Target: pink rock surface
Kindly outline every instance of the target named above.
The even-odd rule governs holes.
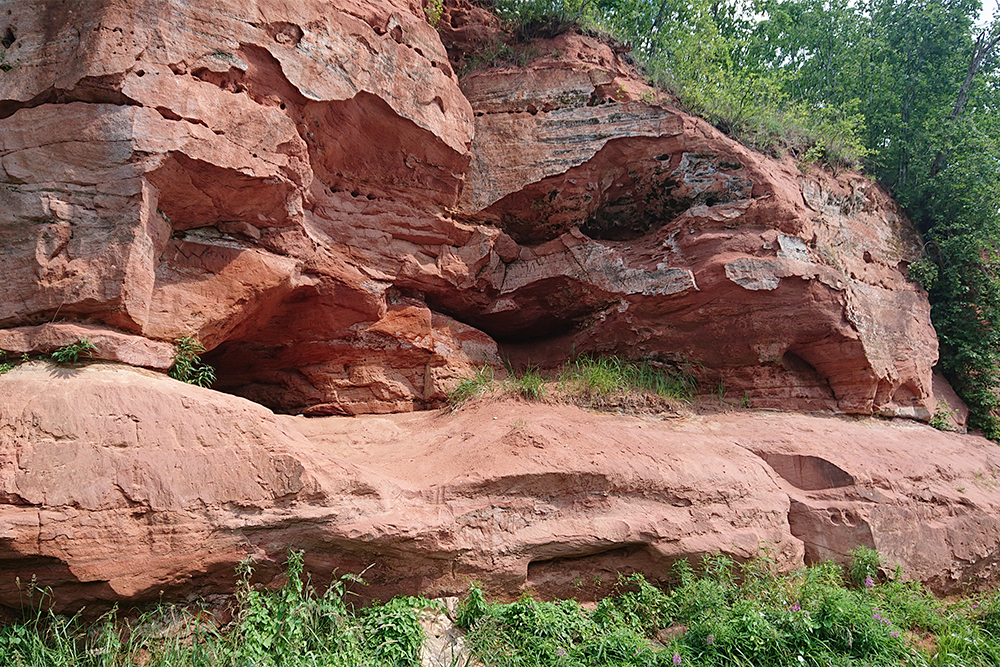
[[[97,350],[89,353],[85,358],[107,360],[164,371],[169,369],[174,363],[175,351],[173,344],[149,339],[139,336],[123,334],[104,327],[66,323],[50,323],[37,326],[6,329],[0,329],[0,349],[6,352],[10,358],[30,353],[51,353],[62,347],[71,345],[82,339],[88,339]]]
[[[661,421],[593,414],[572,407],[513,402],[481,403],[458,410],[327,418],[280,417],[249,401],[177,382],[151,372],[105,363],[66,371],[35,361],[0,376],[0,562],[6,575],[0,583],[0,605],[18,606],[17,577],[51,587],[57,609],[100,608],[107,603],[170,600],[232,592],[236,562],[253,555],[265,580],[277,576],[289,548],[303,549],[315,582],[326,581],[330,574],[366,570],[364,595],[383,598],[400,593],[455,594],[479,579],[491,593],[511,597],[528,588],[544,595],[589,596],[605,593],[619,571],[641,571],[656,582],[666,579],[673,561],[720,551],[744,560],[766,545],[783,570],[826,557],[841,559],[858,544],[879,549],[889,564],[943,592],[995,584],[1000,537],[997,448],[981,438],[947,434],[908,421],[849,420],[774,413],[726,412]]]

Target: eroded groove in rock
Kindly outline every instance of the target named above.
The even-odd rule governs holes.
[[[790,455],[763,452],[759,454],[772,469],[781,477],[798,489],[809,491],[830,489],[854,485],[855,481],[853,477],[837,466],[822,458],[813,456]]]

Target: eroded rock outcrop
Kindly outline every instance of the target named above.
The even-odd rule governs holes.
[[[165,345],[179,336],[196,336],[209,348],[220,388],[285,412],[315,414],[390,412],[437,405],[456,378],[504,355],[539,365],[558,364],[574,353],[612,353],[695,365],[705,392],[720,387],[759,406],[929,417],[935,406],[930,373],[938,352],[925,295],[905,279],[906,265],[920,254],[915,234],[876,185],[856,175],[833,176],[756,154],[675,108],[642,83],[616,50],[593,37],[569,33],[533,44],[527,63],[483,66],[458,80],[454,67],[496,32],[485,11],[456,1],[447,7],[439,33],[428,25],[421,6],[399,0],[372,2],[245,0],[222,7],[199,0],[79,0],[68,3],[3,2],[0,31],[9,31],[0,88],[0,323],[11,340],[37,340],[30,327],[66,320]],[[103,356],[138,363],[121,350]]]
[[[264,580],[278,575],[289,548],[303,549],[316,582],[338,573],[366,571],[364,595],[382,598],[402,593],[457,594],[479,579],[490,593],[511,597],[528,588],[544,595],[585,597],[607,593],[618,572],[638,571],[663,582],[675,560],[720,552],[745,560],[765,544],[782,570],[812,559],[840,558],[860,543],[880,549],[889,564],[943,592],[995,582],[1000,540],[999,450],[981,438],[946,434],[911,422],[853,421],[788,414],[735,412],[661,422],[589,413],[564,404],[484,403],[459,410],[312,419],[275,415],[251,402],[117,364],[95,364],[69,369],[34,361],[0,377],[0,581],[0,605],[19,606],[15,576],[51,587],[56,608],[98,610],[105,604],[191,597],[232,592],[235,563],[252,555]]]

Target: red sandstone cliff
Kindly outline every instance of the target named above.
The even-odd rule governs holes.
[[[404,412],[438,405],[455,379],[501,357],[554,365],[582,351],[700,364],[706,391],[719,385],[761,407],[928,418],[935,405],[931,373],[938,351],[925,294],[906,279],[906,265],[920,255],[918,238],[884,193],[859,174],[835,176],[755,153],[658,98],[608,44],[574,33],[537,43],[527,64],[482,67],[458,79],[454,66],[492,29],[480,9],[451,5],[437,33],[417,3],[332,0],[72,0],[60,3],[0,0],[0,31],[12,34],[0,79],[0,350],[44,353],[87,334],[105,359],[163,372],[172,362],[174,338],[195,335],[209,348],[220,389],[255,402],[187,386],[150,372],[105,364],[60,372],[35,361],[0,377],[0,560],[7,573],[40,577],[65,605],[225,590],[234,563],[248,553],[278,563],[289,546],[306,548],[316,569],[358,569],[372,562],[375,593],[459,591],[472,576],[500,591],[563,590],[576,573],[631,567],[657,576],[673,559],[719,550],[746,558],[766,541],[784,567],[870,545],[941,590],[993,580],[1000,538],[993,446],[920,426],[742,413],[682,426],[588,415],[573,409],[520,406],[339,421],[278,417],[268,410],[315,415]],[[10,579],[0,583],[0,604],[17,604]]]
[[[219,372],[218,387],[278,410],[313,414],[391,412],[436,404],[455,377],[497,357],[497,342],[515,359],[558,364],[575,351],[701,363],[705,387],[721,383],[758,405],[929,417],[937,346],[925,295],[904,276],[920,248],[913,232],[879,188],[858,175],[833,176],[755,153],[656,98],[611,47],[574,33],[537,43],[526,66],[481,67],[458,81],[440,38],[414,3],[256,0],[240,2],[78,0],[55,4],[5,3],[12,36],[0,82],[0,269],[0,350],[43,351],[76,338],[76,328],[59,333],[62,322],[86,323],[104,332],[103,356],[161,370],[170,364],[170,341],[186,334],[202,340]],[[478,10],[451,8],[441,21],[455,58],[485,30]]]

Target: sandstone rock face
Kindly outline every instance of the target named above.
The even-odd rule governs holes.
[[[460,410],[310,419],[276,415],[251,402],[113,363],[59,368],[33,361],[0,377],[0,605],[19,606],[15,577],[52,587],[56,608],[99,610],[103,604],[203,596],[232,591],[236,562],[252,555],[264,579],[278,575],[289,548],[304,549],[314,581],[367,568],[365,596],[385,598],[399,593],[458,594],[478,579],[492,593],[510,597],[529,589],[544,595],[589,597],[606,593],[619,572],[639,571],[662,582],[674,561],[719,551],[745,560],[765,544],[783,570],[820,558],[841,558],[859,543],[879,549],[889,564],[943,592],[996,581],[1000,538],[1000,453],[984,439],[943,433],[911,422],[857,421],[773,413],[734,412],[662,422],[588,413],[572,407],[510,402],[481,404]]]
[[[481,67],[458,80],[455,67],[497,30],[487,13],[463,2],[451,2],[436,33],[419,5],[401,0],[341,1],[76,0],[61,3],[0,0],[0,32],[11,37],[0,76],[0,272],[0,350],[46,352],[49,340],[32,333],[40,325],[86,325],[142,349],[108,351],[103,356],[162,370],[165,347],[178,337],[195,336],[207,346],[222,389],[284,412],[314,414],[386,413],[438,405],[457,378],[500,356],[545,366],[585,352],[647,358],[699,368],[704,392],[723,391],[762,406],[930,418],[936,404],[930,377],[938,350],[925,295],[905,278],[907,264],[920,254],[916,237],[881,190],[857,175],[832,176],[754,153],[659,98],[606,43],[573,33],[536,43],[530,63]]]

